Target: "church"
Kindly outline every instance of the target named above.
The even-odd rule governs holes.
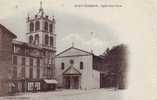
[[[101,78],[104,73],[104,72],[100,70],[100,67],[104,64],[100,61],[104,61],[100,57],[95,55],[91,52],[89,52],[76,48],[73,46],[56,55],[56,63],[55,68],[56,66],[56,72],[55,76],[58,82],[58,87],[68,89],[86,89],[84,90],[91,89],[96,89],[101,87]]]

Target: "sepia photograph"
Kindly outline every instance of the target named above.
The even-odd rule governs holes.
[[[1,11],[0,20],[0,100],[157,100],[157,70],[156,66],[157,52],[157,1],[153,0],[104,0],[26,0],[0,0],[0,13]]]

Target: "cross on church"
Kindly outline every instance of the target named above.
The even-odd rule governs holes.
[[[74,42],[72,42],[72,47],[74,47]]]

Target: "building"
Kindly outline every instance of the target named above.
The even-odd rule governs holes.
[[[91,89],[100,88],[101,84],[101,82],[100,82],[102,78],[101,78],[105,72],[101,71],[101,68],[99,67],[102,67],[103,63],[101,58],[97,56],[90,52],[85,51],[74,47],[73,46],[56,55],[56,75],[55,75],[58,82],[58,86],[62,88],[71,89]]]
[[[12,43],[12,52],[13,50],[12,57],[12,78],[11,82],[15,84],[16,90],[17,91],[21,92],[30,91],[35,91],[50,90],[55,88],[53,84],[57,83],[54,79],[55,66],[55,62],[54,58],[56,53],[56,42],[55,26],[56,22],[54,17],[50,18],[49,16],[45,14],[44,10],[42,7],[42,1],[39,10],[36,15],[32,17],[28,16],[26,21],[27,25],[27,31],[26,35],[27,39],[27,42],[25,42],[14,40]]]
[[[0,23],[0,96],[3,95],[4,95],[8,94],[9,90],[9,83],[8,85],[9,81],[7,81],[11,78],[10,75],[10,68],[12,65],[12,40],[16,38],[16,35],[12,33],[12,32],[2,25]]]

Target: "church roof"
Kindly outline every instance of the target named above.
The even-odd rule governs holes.
[[[71,65],[70,67],[66,69],[63,73],[65,75],[81,75],[81,74],[75,67]]]
[[[80,49],[76,48],[72,46],[72,47],[69,48],[64,50],[64,51],[61,52],[56,55],[56,57],[57,57],[71,50],[75,50],[79,52],[80,53],[88,54],[89,55],[93,55],[93,53]],[[70,55],[72,56],[71,53]]]

